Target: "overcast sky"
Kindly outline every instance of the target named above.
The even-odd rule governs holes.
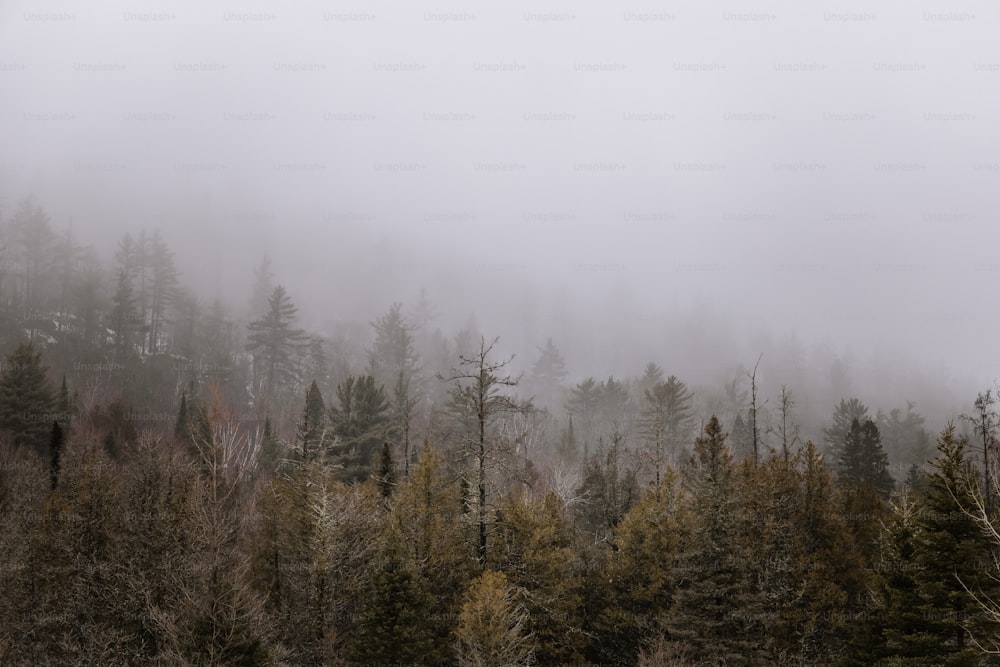
[[[2,0],[0,18],[0,214],[8,216],[18,198],[30,193],[48,209],[57,228],[69,225],[110,245],[122,230],[159,227],[175,248],[187,276],[226,294],[245,289],[250,267],[265,253],[317,322],[383,310],[391,299],[411,301],[424,285],[446,315],[461,323],[473,310],[484,329],[533,341],[561,322],[592,322],[579,336],[603,341],[694,310],[713,312],[749,355],[760,332],[896,354],[989,383],[997,371],[1000,165],[1000,6],[996,2],[666,3],[165,2],[93,3]]]

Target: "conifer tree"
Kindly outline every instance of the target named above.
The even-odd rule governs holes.
[[[329,447],[335,462],[341,466],[338,476],[344,481],[351,482],[362,481],[371,477],[376,471],[376,454],[384,441],[392,436],[391,407],[381,386],[377,386],[373,377],[367,375],[359,377],[349,376],[337,388],[337,403],[331,408],[329,415],[335,440]]]
[[[51,489],[54,491],[57,485],[59,476],[61,459],[64,443],[64,435],[58,421],[53,421],[49,444],[50,456],[50,471]]]
[[[889,540],[894,558],[887,569],[884,587],[886,597],[888,654],[894,658],[942,664],[976,664],[979,653],[973,638],[989,636],[998,629],[976,605],[974,594],[993,598],[1000,588],[983,563],[989,563],[992,556],[988,540],[973,517],[966,512],[974,506],[975,474],[967,453],[967,443],[956,436],[954,424],[949,424],[938,437],[938,455],[931,463],[926,492],[908,507],[902,504],[893,515]]]
[[[713,416],[705,426],[703,435],[696,439],[692,456],[685,470],[684,480],[689,496],[689,508],[693,515],[690,538],[682,555],[676,597],[676,610],[669,622],[669,635],[690,651],[696,660],[732,663],[763,663],[763,620],[758,602],[749,583],[739,544],[740,522],[748,519],[740,513],[733,458],[718,419]]]
[[[14,444],[29,447],[44,457],[47,452],[47,446],[49,442],[51,419],[55,404],[51,388],[46,376],[46,369],[42,363],[41,354],[29,344],[22,343],[8,356],[0,371],[0,427],[10,432]]]
[[[302,461],[309,462],[314,460],[325,451],[327,436],[327,419],[326,408],[320,391],[315,381],[313,381],[306,395],[302,418],[299,425],[297,435],[301,447],[300,454]]]
[[[435,655],[435,633],[431,617],[435,602],[427,589],[426,583],[405,557],[396,539],[391,536],[387,548],[378,561],[378,567],[366,589],[360,609],[361,620],[347,642],[347,657],[354,664],[397,664],[401,665],[440,664],[443,656]]]
[[[297,307],[293,304],[284,287],[279,285],[273,289],[268,299],[267,309],[259,318],[248,325],[248,341],[245,349],[253,354],[256,387],[261,403],[267,405],[271,399],[282,395],[299,380],[299,359],[308,343],[308,338],[303,330],[295,327],[297,316]]]
[[[839,473],[841,464],[843,450],[846,445],[848,434],[851,430],[852,422],[856,419],[861,425],[869,418],[868,409],[858,398],[853,397],[849,399],[842,399],[835,409],[831,425],[823,429],[826,456],[835,470]]]

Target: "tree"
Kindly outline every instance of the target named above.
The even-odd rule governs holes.
[[[52,424],[49,447],[50,457],[50,471],[51,489],[55,490],[58,482],[62,452],[64,444],[64,435],[58,421],[53,421]]]
[[[762,354],[761,354],[756,362],[752,372],[748,372],[747,376],[751,382],[751,400],[750,407],[748,412],[750,433],[752,444],[754,465],[759,464],[760,434],[760,430],[758,424],[758,413],[759,409],[757,401],[757,373]]]
[[[655,483],[659,484],[659,475],[669,455],[677,456],[690,433],[693,394],[687,388],[686,384],[672,375],[664,382],[658,383],[644,393],[646,408],[643,414],[647,439],[651,443],[653,450],[653,457],[657,470]]]
[[[668,466],[661,484],[647,489],[615,528],[614,543],[617,548],[611,555],[610,575],[613,580],[614,598],[608,610],[606,635],[614,638],[615,651],[627,662],[634,662],[643,644],[665,631],[669,614],[674,605],[682,547],[688,536],[690,517],[682,505],[680,484],[676,472]]]
[[[402,313],[402,304],[393,302],[386,314],[376,319],[371,325],[375,332],[375,340],[368,354],[368,373],[373,376],[379,385],[390,387],[397,381],[398,376],[402,373],[406,381],[413,384],[415,390],[420,369],[419,358],[414,346],[413,337],[414,327],[410,324]]]
[[[863,425],[857,420],[852,421],[840,459],[840,479],[845,483],[854,487],[869,486],[887,498],[894,488],[894,482],[888,470],[888,459],[881,445],[881,438],[878,428],[871,419],[867,419]]]
[[[914,410],[915,404],[907,400],[905,413],[898,408],[894,408],[887,414],[880,410],[875,419],[882,437],[883,446],[890,461],[902,466],[923,465],[932,457],[933,451],[930,434],[924,429],[925,419],[919,412]]]
[[[533,652],[532,639],[526,629],[528,614],[521,601],[524,592],[509,583],[504,573],[486,570],[470,584],[465,601],[461,609],[456,630],[456,648],[459,666],[482,667],[528,665],[533,664]]]
[[[257,394],[261,404],[266,406],[277,392],[292,388],[299,378],[298,364],[300,353],[308,343],[308,338],[303,330],[295,327],[297,309],[283,287],[279,285],[270,294],[266,311],[260,318],[248,324],[248,341],[245,349],[253,354]]]
[[[274,275],[271,269],[271,263],[269,258],[265,256],[261,260],[260,264],[255,267],[253,271],[253,282],[252,293],[249,305],[249,312],[252,316],[256,316],[264,312],[268,307],[269,298],[273,291],[274,287],[273,283]]]
[[[853,397],[849,399],[841,399],[840,403],[835,407],[832,424],[823,429],[827,457],[832,463],[835,469],[839,472],[842,451],[846,444],[848,433],[854,420],[863,424],[868,418],[868,408],[857,398]]]
[[[387,499],[392,495],[396,482],[396,478],[392,456],[391,449],[387,440],[383,445],[382,451],[380,456],[378,473],[376,479],[381,494],[383,498]]]
[[[976,603],[976,596],[994,597],[999,589],[996,581],[982,565],[992,559],[990,542],[974,518],[965,512],[974,506],[975,473],[966,454],[967,443],[956,437],[954,425],[949,423],[938,438],[938,456],[932,461],[925,494],[912,499],[905,493],[895,505],[887,536],[889,558],[883,569],[883,594],[886,622],[883,632],[887,639],[887,655],[902,663],[979,664],[979,652],[974,637],[988,636],[1000,627],[981,612]]]
[[[737,493],[735,465],[719,420],[713,416],[705,426],[703,435],[696,439],[692,456],[684,472],[684,482],[689,498],[689,508],[693,515],[690,537],[681,556],[676,597],[676,610],[669,622],[669,635],[690,651],[698,661],[763,663],[761,652],[764,621],[759,604],[749,584],[739,545],[739,498]]]
[[[539,665],[580,664],[586,637],[581,628],[584,620],[581,606],[586,579],[574,552],[571,525],[567,520],[563,502],[551,492],[542,497],[531,498],[521,494],[508,495],[499,503],[492,550],[490,554],[491,569],[503,571],[512,585],[523,589],[523,605],[529,616],[525,628],[534,637],[535,659]]]
[[[559,391],[567,374],[565,362],[558,349],[549,337],[544,347],[538,348],[539,355],[532,368],[530,376],[530,385],[540,398],[539,403],[545,406],[553,406],[558,398]]]
[[[628,465],[627,452],[623,451],[622,436],[615,432],[607,449],[595,454],[591,461],[586,461],[580,486],[576,494],[584,500],[577,506],[577,513],[583,523],[584,528],[599,540],[606,540],[615,526],[621,521],[640,496],[636,467]]]
[[[514,413],[523,413],[530,409],[507,393],[508,389],[517,386],[518,380],[506,374],[504,370],[513,358],[498,362],[491,361],[492,351],[499,339],[495,339],[488,345],[482,337],[478,351],[470,356],[460,355],[460,364],[446,377],[440,376],[441,380],[452,384],[449,405],[453,417],[459,426],[459,442],[461,455],[467,460],[471,458],[476,491],[477,533],[477,553],[481,567],[486,567],[489,514],[487,502],[489,465],[498,460],[499,439],[495,429],[501,419]]]
[[[134,350],[133,345],[132,334],[141,329],[141,322],[139,314],[136,310],[136,301],[131,280],[127,272],[123,270],[118,273],[117,286],[112,301],[111,319],[114,330],[114,346],[116,354],[120,357],[129,356]]]
[[[576,417],[578,427],[583,445],[584,460],[589,459],[589,447],[595,442],[596,418],[601,399],[601,385],[592,377],[588,377],[571,389],[569,398],[566,406],[569,413],[572,417]]]
[[[453,624],[445,620],[456,616],[461,606],[461,595],[474,573],[475,559],[464,534],[465,528],[461,519],[461,502],[459,488],[447,471],[445,461],[433,445],[428,445],[422,452],[409,477],[401,481],[393,500],[391,526],[402,536],[409,559],[418,568],[441,612],[436,615],[436,651],[444,651],[450,643],[449,637]]]
[[[996,403],[996,399],[989,388],[985,393],[979,393],[974,403],[975,411],[972,415],[963,415],[963,419],[972,423],[975,433],[981,440],[983,484],[982,488],[983,498],[988,508],[992,509],[994,504],[996,485],[994,477],[991,473],[991,465],[997,442],[996,430],[1000,425],[1000,415],[991,407]]]
[[[177,293],[178,272],[174,264],[173,253],[156,230],[149,242],[149,257],[151,272],[148,342],[146,346],[147,353],[154,354],[159,351],[159,344],[167,318],[166,314]]]
[[[337,387],[337,404],[330,409],[330,420],[335,441],[329,447],[335,462],[341,466],[337,476],[345,482],[357,482],[370,478],[375,471],[373,467],[375,454],[386,439],[392,437],[391,408],[382,387],[376,385],[374,377],[367,375],[357,378],[350,376]]]
[[[791,449],[799,439],[799,426],[792,421],[792,411],[796,403],[792,391],[782,384],[779,403],[779,422],[775,428],[768,430],[775,433],[780,437],[782,445],[782,455],[786,462],[789,460],[790,447]]]
[[[367,587],[360,610],[361,620],[347,642],[347,657],[354,664],[440,664],[441,656],[434,656],[435,633],[431,618],[435,603],[420,575],[405,557],[400,544],[390,535],[388,546],[378,560],[378,567]]]
[[[46,368],[42,365],[41,353],[36,351],[31,344],[22,343],[7,358],[0,371],[0,428],[10,431],[15,446],[19,445],[29,447],[42,456],[46,454],[49,441],[51,419],[55,406],[52,390],[46,376]]]
[[[314,380],[307,392],[302,418],[298,430],[297,437],[301,445],[301,460],[306,462],[315,460],[319,455],[325,451],[327,436],[327,411],[320,390]]]
[[[40,309],[42,301],[41,282],[47,274],[50,245],[56,236],[51,228],[49,215],[29,197],[20,201],[10,223],[13,239],[20,252],[20,272],[21,282],[19,295],[26,310],[31,311]]]

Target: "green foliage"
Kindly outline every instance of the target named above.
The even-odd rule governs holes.
[[[341,467],[337,474],[341,480],[349,482],[363,481],[371,477],[374,472],[375,456],[386,439],[391,437],[392,429],[390,406],[382,387],[377,386],[374,377],[368,375],[359,377],[350,376],[337,387],[337,404],[331,408],[329,417],[335,439],[329,446],[334,462]]]
[[[862,424],[855,418],[848,430],[840,458],[839,473],[841,482],[852,487],[868,486],[887,497],[894,488],[894,482],[889,471],[888,458],[881,445],[881,437],[878,428],[870,418]]]
[[[309,342],[304,330],[294,327],[297,317],[297,309],[283,286],[278,285],[270,294],[265,312],[257,319],[249,324],[246,349],[253,354],[256,386],[260,403],[266,407],[273,398],[286,398],[299,380],[299,358]]]
[[[846,446],[848,434],[855,419],[862,424],[869,419],[868,408],[856,396],[849,399],[841,399],[840,403],[836,406],[830,426],[823,429],[826,457],[839,474],[843,450]]]
[[[0,428],[10,432],[14,446],[25,446],[42,455],[46,455],[54,412],[56,406],[51,387],[47,379],[40,352],[36,351],[32,345],[21,343],[6,359],[0,371]]]

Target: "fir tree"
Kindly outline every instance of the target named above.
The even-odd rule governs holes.
[[[11,433],[14,444],[29,447],[44,457],[49,442],[51,417],[55,403],[42,361],[41,356],[30,344],[21,344],[7,358],[0,372],[0,427]]]
[[[302,418],[299,426],[297,435],[301,448],[300,454],[302,461],[309,462],[325,451],[327,436],[327,422],[326,407],[319,389],[315,381],[313,381],[306,395]]]
[[[832,424],[823,430],[827,458],[835,469],[839,474],[843,450],[846,445],[848,435],[854,419],[863,424],[868,418],[868,408],[857,398],[853,397],[849,399],[841,399],[840,403],[835,407]]]
[[[703,435],[695,440],[694,451],[685,472],[684,480],[689,494],[689,508],[693,515],[690,538],[681,557],[676,598],[676,611],[669,620],[669,635],[691,651],[696,660],[739,664],[764,662],[761,652],[764,620],[748,580],[739,542],[740,522],[745,520],[739,508],[733,457],[718,419],[713,416],[705,426]]]

